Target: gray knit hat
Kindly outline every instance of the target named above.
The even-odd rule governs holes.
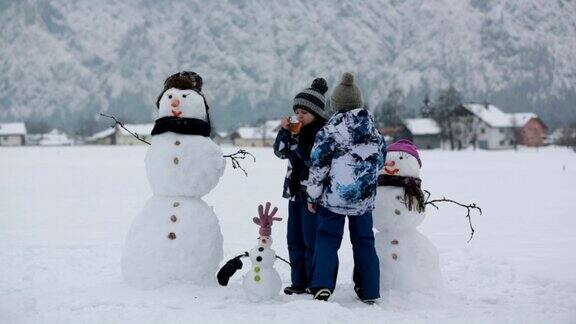
[[[339,85],[335,87],[332,93],[331,98],[331,108],[335,111],[344,111],[363,107],[363,103],[362,94],[359,88],[355,85],[354,80],[354,75],[349,72],[345,72],[342,76],[341,80]]]
[[[326,108],[325,101],[325,94],[328,88],[325,79],[321,78],[316,78],[312,83],[311,87],[303,90],[295,96],[293,103],[293,109],[300,108],[304,109],[316,116],[318,118],[326,120],[329,118],[330,114]]]

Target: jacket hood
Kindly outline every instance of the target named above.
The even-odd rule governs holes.
[[[373,123],[370,113],[365,108],[358,108],[349,111],[339,112],[333,116],[334,120],[333,123],[338,134],[337,141],[341,143],[345,142],[353,144],[357,144],[366,143],[373,135],[372,131]]]

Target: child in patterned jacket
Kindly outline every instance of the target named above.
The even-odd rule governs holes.
[[[307,210],[306,188],[310,163],[310,153],[317,133],[324,125],[329,114],[325,106],[325,99],[324,95],[327,90],[326,81],[322,78],[316,78],[310,88],[304,89],[295,96],[293,103],[293,109],[301,125],[299,132],[291,132],[289,117],[282,119],[281,126],[274,144],[274,152],[279,158],[288,160],[288,168],[284,184],[283,198],[289,198],[289,210],[287,234],[287,239],[291,269],[291,277],[292,285],[284,289],[285,294],[301,294],[309,291],[317,223],[316,217]]]
[[[335,113],[317,135],[311,154],[311,164],[307,189],[309,211],[317,213],[318,225],[311,287],[314,293],[315,299],[327,300],[335,289],[338,266],[338,251],[343,235],[343,230],[346,215],[349,219],[350,238],[353,246],[355,292],[362,301],[372,305],[379,296],[379,263],[374,244],[372,214],[376,192],[378,171],[384,166],[386,151],[386,144],[374,125],[373,117],[363,106],[362,95],[359,88],[355,85],[353,74],[344,73],[341,82],[334,90],[331,96],[331,106]]]

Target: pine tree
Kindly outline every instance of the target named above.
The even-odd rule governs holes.
[[[423,101],[423,104],[420,109],[420,116],[424,118],[431,118],[433,114],[433,109],[432,104],[429,98],[428,94],[427,94]]]
[[[374,115],[375,121],[378,127],[389,127],[398,126],[402,124],[402,117],[406,112],[406,106],[402,103],[404,96],[402,90],[398,89],[394,89],[389,92],[387,99],[375,108]]]
[[[571,147],[576,153],[576,122],[573,122],[568,126],[564,128],[558,141],[558,144],[561,145]]]
[[[455,116],[454,112],[457,108],[462,105],[462,96],[458,90],[452,85],[447,89],[441,90],[438,96],[435,104],[433,104],[430,110],[430,117],[434,119],[437,122],[441,129],[441,135],[443,140],[449,139],[451,150],[455,150],[454,131],[453,125]]]

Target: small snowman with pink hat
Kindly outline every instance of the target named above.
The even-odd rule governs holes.
[[[278,210],[277,206],[270,211],[271,205],[268,201],[265,206],[259,205],[258,209],[259,217],[254,217],[253,222],[260,226],[259,233],[258,244],[251,250],[228,261],[219,271],[217,277],[218,281],[222,286],[226,286],[230,277],[238,270],[242,268],[241,257],[250,257],[252,265],[250,271],[244,276],[243,283],[243,288],[249,300],[255,302],[274,298],[279,295],[282,284],[280,276],[274,267],[274,264],[277,258],[286,261],[277,256],[274,250],[270,248],[272,244],[271,229],[274,221],[281,221],[283,218],[274,217]]]
[[[400,140],[388,146],[385,165],[378,177],[378,186],[375,207],[373,214],[374,227],[379,232],[375,234],[376,248],[380,260],[381,290],[385,292],[390,290],[419,291],[442,287],[442,277],[439,266],[439,258],[437,250],[430,240],[416,229],[421,224],[425,217],[425,198],[421,186],[420,171],[422,164],[416,145],[408,140]]]

